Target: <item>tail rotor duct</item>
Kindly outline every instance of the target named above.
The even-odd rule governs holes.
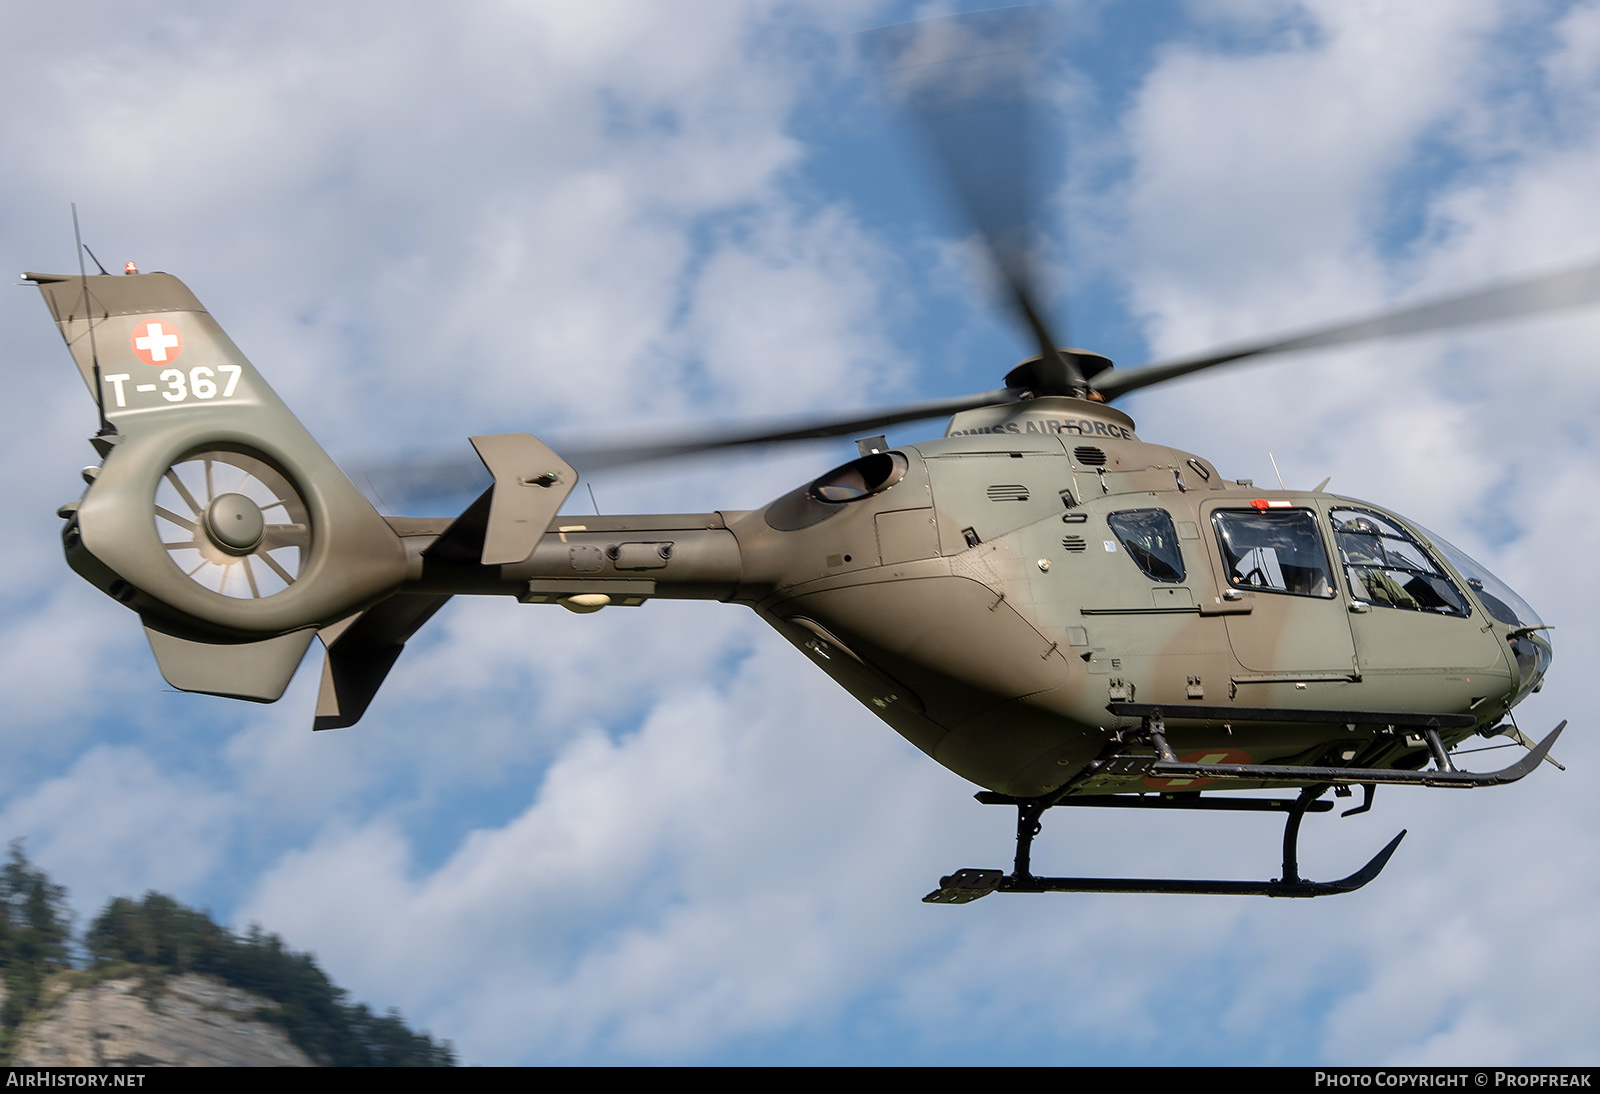
[[[153,506],[156,531],[169,558],[190,580],[207,589],[235,599],[265,599],[285,590],[298,579],[311,547],[311,526],[305,502],[284,474],[260,457],[240,452],[212,448],[179,460],[167,469],[157,487]]]

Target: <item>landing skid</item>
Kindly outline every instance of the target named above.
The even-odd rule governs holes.
[[[1379,875],[1407,833],[1403,830],[1360,869],[1344,878],[1329,882],[1308,881],[1299,876],[1297,850],[1300,823],[1306,813],[1331,811],[1333,803],[1317,800],[1334,785],[1362,784],[1365,802],[1343,815],[1368,811],[1378,783],[1465,787],[1499,785],[1518,780],[1536,768],[1565,727],[1565,720],[1518,762],[1496,772],[1474,773],[1456,770],[1438,736],[1438,729],[1456,727],[1461,716],[1334,712],[1239,711],[1231,708],[1171,708],[1142,704],[1112,704],[1112,713],[1143,718],[1142,742],[1154,749],[1156,756],[1116,755],[1093,765],[1085,774],[1135,774],[1166,778],[1231,778],[1292,783],[1304,787],[1294,800],[1266,798],[1219,799],[1185,795],[1174,797],[1121,795],[1075,798],[1065,796],[1070,784],[1048,798],[1022,799],[986,792],[976,795],[980,803],[1014,805],[1018,811],[1016,855],[1011,875],[995,869],[962,869],[941,879],[939,888],[923,898],[926,903],[965,904],[994,892],[1042,893],[1047,892],[1159,893],[1306,898],[1354,892]],[[1286,812],[1281,878],[1265,881],[1060,877],[1037,877],[1030,870],[1031,844],[1042,828],[1042,816],[1046,809],[1064,806]],[[1427,771],[1270,765],[1215,765],[1178,762],[1165,738],[1164,716],[1190,718],[1225,717],[1234,720],[1286,720],[1378,725],[1419,730],[1426,736],[1436,767]]]

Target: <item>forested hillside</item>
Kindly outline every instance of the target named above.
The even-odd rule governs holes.
[[[346,993],[331,983],[310,954],[289,950],[280,938],[253,925],[242,937],[215,923],[208,915],[152,891],[139,900],[112,899],[78,940],[74,935],[66,891],[28,861],[19,842],[13,843],[0,876],[0,1062],[9,1063],[19,1030],[34,1013],[48,985],[62,978],[137,977],[151,996],[159,993],[165,977],[192,973],[208,976],[271,1001],[259,1017],[281,1027],[290,1040],[316,1063],[334,1066],[450,1066],[456,1062],[450,1045],[409,1030],[395,1009],[378,1016],[362,1004],[348,1003]]]

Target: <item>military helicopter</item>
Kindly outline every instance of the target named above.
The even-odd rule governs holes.
[[[314,637],[326,647],[314,729],[355,726],[412,636],[454,595],[499,595],[584,613],[672,598],[746,604],[874,714],[943,766],[983,788],[977,800],[1018,809],[1013,869],[963,869],[944,877],[925,901],[962,904],[994,892],[1141,892],[1311,897],[1356,891],[1379,874],[1405,835],[1403,831],[1357,872],[1331,883],[1301,878],[1296,854],[1301,818],[1362,786],[1366,811],[1379,784],[1474,788],[1517,781],[1545,761],[1565,721],[1535,745],[1511,720],[1511,708],[1539,688],[1552,658],[1547,626],[1510,587],[1446,541],[1382,506],[1314,490],[1264,489],[1227,477],[1204,457],[1143,440],[1113,400],[1148,386],[1248,358],[1579,306],[1600,298],[1600,265],[1125,371],[1089,350],[1059,348],[1029,256],[1033,215],[1025,161],[1028,82],[1016,49],[979,49],[976,40],[1033,35],[1014,12],[894,28],[874,42],[916,75],[900,96],[928,132],[1038,353],[1008,371],[1002,389],[890,410],[588,455],[589,467],[791,440],[858,435],[859,456],[753,511],[579,517],[558,514],[579,479],[573,464],[527,433],[470,438],[494,483],[458,515],[430,518],[383,516],[328,456],[181,281],[165,273],[86,274],[79,245],[79,274],[24,273],[40,290],[99,409],[98,466],[84,469],[87,490],[60,510],[67,561],[83,577],[139,616],[163,676],[176,689],[268,703],[281,697]],[[1045,810],[1070,806],[1283,813],[1282,876],[1268,881],[1047,877],[1031,872],[1031,848]],[[1459,770],[1450,752],[1469,737],[1502,734],[1528,747],[1520,761],[1492,773]],[[874,429],[947,415],[944,437],[891,449]]]

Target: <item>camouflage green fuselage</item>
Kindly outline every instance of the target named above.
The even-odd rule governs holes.
[[[1482,727],[1492,725],[1537,682],[1519,671],[1502,624],[1477,605],[1458,615],[1377,605],[1335,561],[1318,596],[1238,586],[1226,568],[1214,519],[1219,513],[1293,510],[1315,520],[1328,559],[1340,559],[1329,524],[1329,511],[1354,509],[1395,519],[1377,507],[1320,493],[1259,490],[1226,480],[1203,458],[1137,440],[1125,414],[1081,400],[1041,399],[1003,409],[1022,431],[966,433],[907,447],[905,476],[880,493],[832,506],[800,492],[728,523],[745,561],[738,594],[874,713],[943,765],[983,787],[1021,797],[1052,792],[1114,746],[1116,733],[1138,722],[1109,715],[1111,702],[1361,711],[1471,713]],[[1330,740],[1326,727],[1290,723],[1169,721],[1169,738],[1181,756],[1209,763],[1327,763],[1363,756],[1365,766],[1420,767],[1427,753],[1422,740],[1349,732]],[[1107,523],[1111,514],[1153,510],[1169,513],[1182,566],[1156,581],[1141,568]],[[1073,793],[1199,787],[1088,778]],[[1072,431],[1034,432],[1028,424],[1071,420]]]

